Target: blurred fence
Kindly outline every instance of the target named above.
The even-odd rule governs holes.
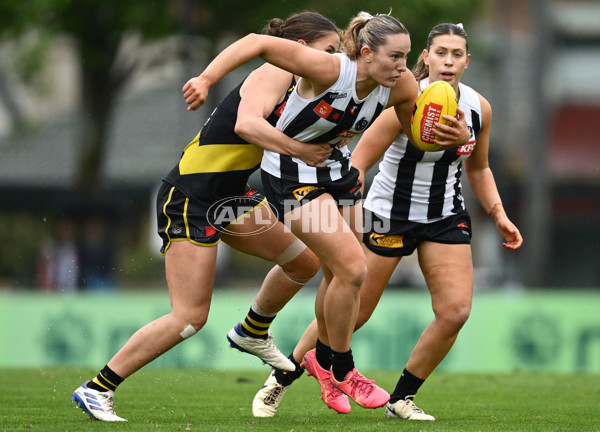
[[[600,373],[600,293],[583,291],[515,292],[492,290],[475,294],[473,311],[456,344],[437,370],[453,372],[493,372],[532,371]],[[0,294],[0,324],[4,330],[3,342],[0,346],[0,367],[44,367],[56,365],[102,367],[135,330],[159,316],[169,312],[169,295],[153,291],[147,294],[56,294],[46,295],[6,292]],[[389,369],[402,370],[419,335],[432,318],[429,294],[425,291],[387,291],[372,318],[353,338],[352,347],[357,363],[364,369]],[[220,369],[258,369],[263,367],[258,359],[229,349],[225,336],[229,329],[245,316],[254,298],[254,291],[219,290],[214,295],[209,321],[203,330],[152,363],[149,367],[196,367]],[[278,316],[272,326],[276,343],[285,354],[289,353],[313,316],[314,294],[304,293],[294,298]]]

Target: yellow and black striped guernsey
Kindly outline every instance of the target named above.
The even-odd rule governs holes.
[[[259,168],[263,153],[263,149],[247,142],[238,136],[234,131],[237,118],[237,111],[241,100],[240,92],[243,81],[222,100],[204,124],[199,134],[186,147],[179,162],[165,177],[165,181],[176,187],[191,199],[209,205],[223,198],[227,197],[243,195],[249,176]],[[295,85],[295,79],[293,79],[283,101],[277,105],[266,120],[275,127],[281,111]]]

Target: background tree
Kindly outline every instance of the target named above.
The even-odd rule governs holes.
[[[47,43],[48,38],[58,35],[70,37],[74,40],[80,69],[80,106],[77,111],[80,122],[79,142],[80,146],[80,161],[75,188],[82,196],[98,198],[102,190],[100,179],[106,144],[106,134],[109,129],[112,112],[119,95],[136,71],[152,60],[143,56],[141,48],[143,41],[176,33],[178,21],[173,2],[166,0],[154,0],[150,2],[137,0],[124,2],[120,0],[35,0],[27,2],[1,2],[0,13],[3,39],[16,38],[25,33],[34,34],[39,41],[24,58],[51,61],[41,55],[39,48]],[[39,62],[28,61],[20,71],[26,75],[39,66]]]
[[[44,57],[44,49],[54,35],[69,36],[75,43],[80,71],[80,106],[77,114],[80,120],[79,146],[80,154],[75,190],[85,197],[101,198],[103,186],[101,180],[107,138],[114,106],[123,89],[131,80],[135,73],[152,63],[172,60],[174,53],[160,53],[158,58],[144,56],[144,42],[182,33],[181,55],[188,56],[197,48],[195,35],[208,42],[200,48],[208,50],[206,58],[211,59],[220,48],[219,42],[228,36],[238,37],[250,32],[259,32],[272,17],[285,18],[295,12],[310,9],[328,16],[343,28],[358,11],[364,10],[374,13],[386,13],[390,11],[404,23],[411,33],[414,54],[410,60],[415,61],[424,44],[429,29],[438,22],[468,21],[473,14],[477,13],[480,0],[455,0],[451,3],[432,0],[398,0],[387,3],[373,0],[332,0],[325,2],[314,0],[266,0],[249,3],[245,0],[199,2],[195,0],[101,0],[31,0],[27,2],[0,1],[0,37],[3,41],[20,37],[24,34],[35,35],[38,42],[22,56],[22,73],[26,76],[39,68],[42,62],[52,60]],[[23,116],[0,71],[0,94],[13,121],[20,121]],[[212,97],[220,95],[217,89]]]

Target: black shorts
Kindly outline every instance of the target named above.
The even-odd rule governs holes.
[[[470,214],[466,211],[446,218],[439,221],[427,224],[392,220],[380,217],[371,211],[364,209],[364,225],[363,242],[370,251],[381,256],[392,257],[407,256],[412,254],[421,241],[427,241],[446,244],[470,244],[472,235]]]
[[[225,198],[215,203],[203,203],[190,199],[174,186],[163,181],[157,195],[157,217],[158,233],[163,242],[160,252],[165,255],[171,241],[187,241],[202,246],[216,246],[220,241],[220,233],[226,231],[226,227],[233,222],[266,202],[266,198],[247,185],[243,196]]]
[[[362,182],[358,179],[359,175],[359,171],[355,168],[351,167],[350,171],[341,179],[334,181],[311,184],[307,184],[299,183],[276,177],[261,169],[261,177],[264,190],[267,197],[279,220],[283,221],[284,214],[309,202],[326,193],[330,194],[336,202],[339,207],[356,205],[361,199],[361,190]]]

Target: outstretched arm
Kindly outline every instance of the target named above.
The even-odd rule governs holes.
[[[182,89],[189,110],[195,110],[201,107],[205,102],[209,89],[226,75],[254,58],[259,57],[270,63],[296,75],[301,76],[320,85],[329,86],[337,80],[339,73],[339,61],[328,53],[307,47],[290,40],[266,35],[250,34],[230,45],[213,60],[200,75],[189,80]]]
[[[473,193],[484,209],[494,221],[498,230],[505,240],[502,246],[512,250],[518,249],[523,244],[523,239],[518,229],[509,219],[504,210],[502,203],[488,160],[490,130],[491,128],[491,108],[487,100],[480,96],[482,111],[482,126],[477,138],[477,142],[473,151],[470,157],[464,161],[465,172]]]

